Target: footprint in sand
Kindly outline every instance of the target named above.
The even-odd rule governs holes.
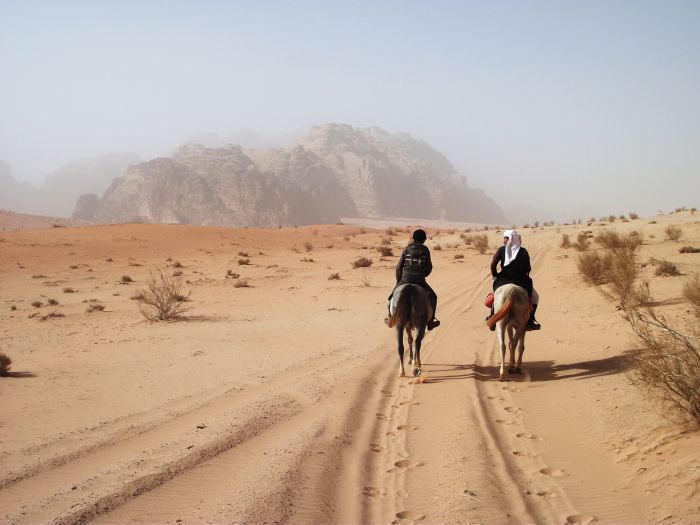
[[[393,431],[389,431],[384,435],[389,436],[394,436],[397,434]]]
[[[565,523],[568,525],[587,525],[598,520],[594,515],[577,514],[575,515],[571,515],[566,517]]]
[[[502,390],[512,391],[513,392],[518,391],[520,390],[516,387],[508,386],[504,386],[503,385]]]
[[[379,413],[377,413],[376,416],[377,419],[380,420],[384,420],[388,419],[386,415]]]
[[[511,425],[515,422],[512,421],[504,420],[500,419],[496,419],[495,422],[500,424]]]
[[[417,427],[416,427],[408,425],[400,425],[395,428],[398,430],[405,431],[412,430],[416,430],[419,428]]]
[[[365,486],[364,488],[363,486],[363,495],[374,498],[385,494],[385,493],[378,488],[376,487],[369,486]]]
[[[399,403],[401,404],[399,405],[419,405],[420,403],[421,402],[409,401],[403,401]]]
[[[545,467],[547,468],[540,469],[539,472],[545,475],[553,477],[563,477],[567,475],[563,470],[555,468]]]
[[[487,399],[492,400],[496,400],[503,401],[504,399],[504,398],[497,396],[487,396]]]
[[[536,491],[536,495],[540,497],[544,497],[550,499],[556,498],[558,496],[557,495],[548,491],[544,490]]]
[[[377,443],[371,443],[370,445],[370,449],[372,452],[379,453],[384,451],[385,449],[383,446]]]
[[[381,390],[382,393],[387,397],[393,397],[394,394],[390,391],[386,390]]]
[[[408,469],[413,468],[417,466],[422,466],[423,464],[422,462],[418,462],[412,461],[408,459],[402,459],[404,460],[395,461],[394,466],[401,469]]]
[[[530,433],[521,432],[521,433],[516,434],[516,437],[521,438],[523,438],[535,440],[540,440],[544,439],[540,437]]]
[[[427,517],[423,514],[418,512],[410,511],[401,511],[395,514],[398,519],[393,522],[393,524],[398,524],[401,520],[418,521],[423,520]]]
[[[533,457],[537,455],[524,452],[518,451],[512,451],[512,454],[519,457]]]

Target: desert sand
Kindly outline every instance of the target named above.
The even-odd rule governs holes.
[[[13,360],[11,377],[0,377],[0,523],[574,523],[700,523],[700,433],[676,422],[630,381],[626,356],[637,343],[616,307],[578,276],[575,250],[560,248],[561,234],[607,228],[645,233],[639,260],[668,259],[680,265],[681,277],[655,277],[651,264],[642,268],[663,313],[683,325],[694,315],[680,292],[687,276],[700,269],[700,254],[678,254],[679,245],[700,246],[699,216],[685,212],[621,223],[519,229],[533,261],[533,278],[542,298],[538,314],[543,330],[527,333],[523,375],[499,382],[495,335],[485,327],[483,300],[490,288],[489,262],[502,237],[496,229],[488,230],[490,248],[484,255],[464,245],[457,230],[428,228],[435,270],[429,281],[439,294],[438,315],[443,324],[424,339],[422,376],[399,378],[395,334],[382,323],[398,255],[410,236],[408,228],[390,237],[384,229],[349,225],[272,229],[238,229],[166,225],[112,225],[51,228],[51,221],[10,224],[6,214],[0,238],[0,350]],[[132,297],[156,266],[181,272],[191,294],[185,319],[175,322],[147,322]],[[684,229],[680,243],[666,240],[662,230],[671,223]],[[381,258],[376,249],[388,236],[395,255]],[[371,267],[352,269],[351,262],[362,255],[375,261]],[[31,302],[51,299],[59,304],[34,308]],[[105,310],[88,312],[90,304],[103,304]],[[240,277],[226,278],[229,269]]]

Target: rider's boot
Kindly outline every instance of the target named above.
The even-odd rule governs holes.
[[[494,307],[492,303],[491,307],[491,311],[489,315],[485,318],[485,321],[488,321],[494,314]],[[489,328],[491,332],[492,331],[495,331],[495,324]]]
[[[436,314],[436,308],[437,298],[434,294],[431,298],[432,300],[432,304],[431,304],[433,311],[433,318],[427,323],[427,327],[428,331],[432,330],[440,325],[440,321],[436,319],[435,312]]]
[[[538,304],[534,304],[527,324],[526,331],[536,330],[540,330],[541,326],[539,322],[535,319],[535,313],[537,309]]]

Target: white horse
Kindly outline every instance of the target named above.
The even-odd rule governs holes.
[[[522,357],[525,349],[524,342],[527,324],[530,314],[530,301],[526,290],[514,284],[507,284],[497,288],[494,297],[494,307],[495,313],[487,322],[489,329],[495,325],[501,354],[500,381],[505,381],[505,371],[504,367],[505,357],[505,333],[507,328],[508,332],[510,355],[508,373],[522,374]],[[519,352],[517,366],[515,366],[515,347],[519,345]]]

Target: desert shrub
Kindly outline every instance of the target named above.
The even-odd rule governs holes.
[[[151,321],[178,319],[186,310],[184,303],[190,293],[182,294],[182,278],[170,275],[160,268],[156,268],[155,272],[151,271],[146,281],[146,287],[137,292],[140,310],[143,316]]]
[[[382,256],[393,256],[393,251],[391,247],[387,246],[381,246],[377,248],[377,249]]]
[[[71,287],[64,287],[63,289],[63,293],[74,293],[75,291],[76,290]]]
[[[370,278],[366,275],[364,271],[363,270],[362,275],[361,282],[364,287],[369,287],[371,286],[371,282]]]
[[[606,248],[613,250],[630,248],[629,249],[635,250],[642,244],[642,236],[638,232],[634,231],[627,235],[622,235],[613,230],[603,230],[596,235],[594,240]]]
[[[679,253],[683,254],[684,253],[700,253],[700,248],[696,248],[689,246],[685,246],[679,249]]]
[[[312,251],[313,249],[313,244],[307,241],[304,244],[304,249],[308,252]]]
[[[659,261],[655,271],[655,275],[660,276],[675,276],[680,275],[677,265],[667,260]]]
[[[488,238],[486,234],[478,234],[473,236],[473,240],[472,243],[474,247],[480,252],[478,253],[484,254],[488,247]]]
[[[249,253],[248,252],[240,251],[239,250],[238,255],[241,257],[249,257]]]
[[[614,215],[609,215],[607,218],[608,222],[615,222],[616,218]]]
[[[590,245],[590,240],[588,234],[582,232],[578,234],[576,244],[575,242],[574,246],[577,250],[583,252],[589,249]]]
[[[631,220],[635,220],[639,218],[638,214],[634,212],[629,212],[628,215]]]
[[[685,335],[672,326],[664,317],[658,314],[651,307],[644,310],[633,310],[629,312],[628,319],[633,330],[642,343],[642,347],[633,352],[632,357],[636,366],[631,372],[633,379],[651,397],[660,400],[664,406],[672,410],[675,416],[700,424],[700,347],[697,337]]]
[[[104,311],[105,307],[105,305],[98,303],[91,303],[86,310],[87,313],[91,313],[97,311]]]
[[[47,300],[48,305],[54,306],[56,306],[60,303],[58,301],[52,298],[51,298]]]
[[[466,245],[468,245],[472,244],[473,240],[473,235],[464,233],[460,234],[461,239],[465,242]]]
[[[350,238],[349,236],[345,236],[344,235],[343,240],[347,242],[348,240],[349,242]]]
[[[51,312],[50,312],[45,315],[39,317],[40,321],[45,321],[49,319],[56,318],[61,318],[66,316],[61,312],[57,311],[53,311]]]
[[[183,274],[183,272],[179,270],[175,271],[174,271],[172,275],[176,277],[182,276]]]
[[[653,224],[657,224],[657,221],[653,220],[652,220],[647,223],[651,225]]]
[[[570,247],[571,245],[570,239],[568,234],[562,234],[562,238],[560,246],[565,249]]]
[[[578,258],[577,267],[584,280],[594,285],[600,285],[609,282],[610,278],[609,274],[612,263],[612,255],[609,253],[600,253],[595,251],[581,253]]]
[[[234,272],[230,269],[228,269],[225,278],[227,278],[236,279],[241,276],[239,274]]]
[[[7,376],[11,368],[11,364],[12,362],[10,358],[4,353],[0,353],[0,376]]]
[[[241,265],[249,265],[250,263],[250,259],[246,258],[239,258],[238,260],[238,264]]]
[[[31,303],[31,305],[35,308],[39,308],[43,306],[43,302],[36,300]]]
[[[352,267],[355,268],[359,268],[368,267],[372,265],[373,264],[372,260],[365,257],[360,257],[358,258],[352,262]]]
[[[650,306],[653,302],[653,297],[651,293],[649,281],[645,280],[633,289],[633,304],[636,306]]]
[[[382,238],[382,239],[380,244],[384,246],[389,245],[391,244],[391,240],[387,238]]]
[[[124,284],[133,282],[133,280],[130,276],[126,275],[123,275],[120,280],[121,283],[125,283]]]
[[[613,250],[612,257],[609,273],[610,283],[616,298],[623,307],[627,306],[632,298],[634,289],[634,282],[637,275],[636,260],[634,248],[628,247]]]
[[[332,273],[328,276],[328,280],[340,280],[340,274],[338,273]]]
[[[464,257],[464,255],[462,254],[456,254],[452,257],[455,259],[463,259]]]
[[[16,311],[17,309],[16,305],[11,305],[10,308],[11,311]]]
[[[309,257],[305,257],[300,261],[303,262],[314,262],[314,259]]]
[[[237,280],[234,284],[235,289],[236,288],[245,288],[252,287],[247,279],[240,279],[242,280]]]
[[[183,266],[181,262],[180,261],[176,261],[171,265],[175,268],[182,268]]]
[[[385,231],[386,235],[390,236],[394,236],[397,234],[395,230],[392,228],[387,228]]]
[[[677,241],[681,237],[682,233],[682,231],[680,227],[673,225],[669,225],[671,226],[666,227],[664,231],[665,232],[668,239],[673,241]]]
[[[436,244],[438,245],[435,245],[433,249],[436,251],[440,251],[442,250],[442,246],[440,244]]]
[[[688,301],[695,307],[697,311],[700,311],[700,274],[694,273],[690,278],[684,285],[683,290],[683,294]]]

